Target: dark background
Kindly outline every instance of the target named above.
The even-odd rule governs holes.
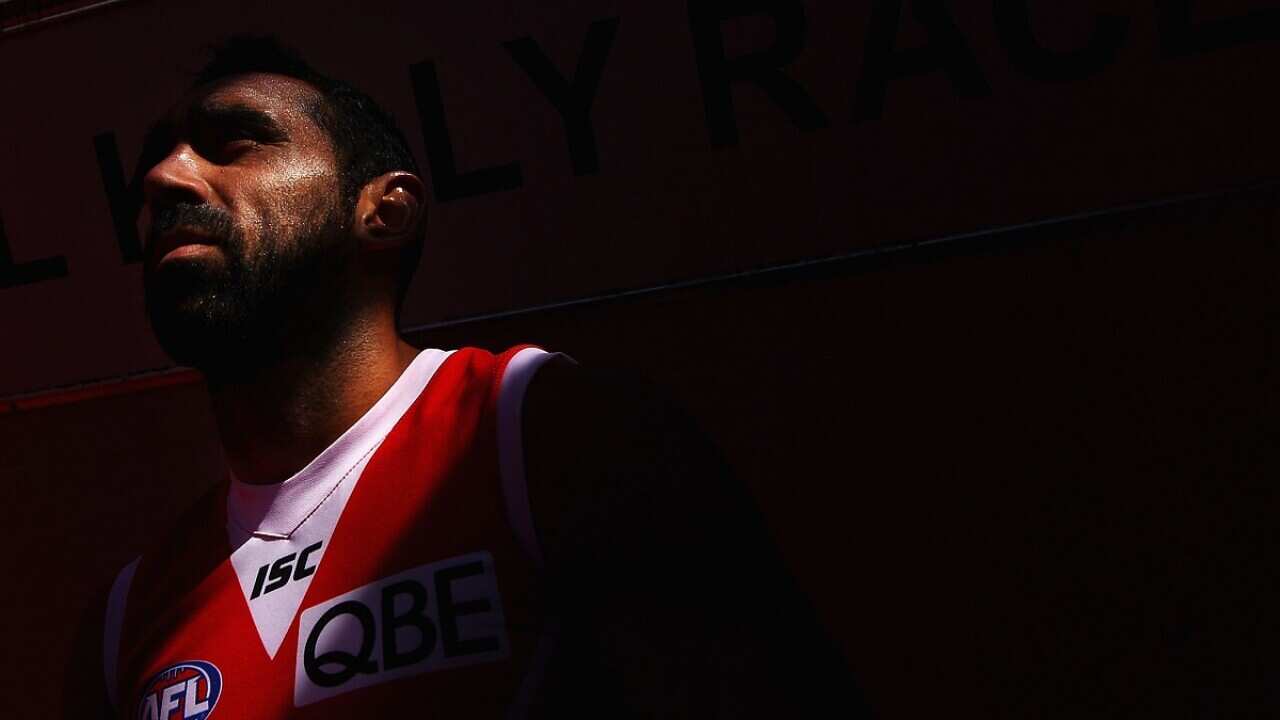
[[[0,521],[5,529],[1,710],[15,718],[56,712],[72,623],[89,597],[224,470],[203,387],[191,372],[171,369],[147,335],[127,230],[113,220],[110,143],[127,175],[145,126],[185,85],[179,69],[199,67],[198,45],[237,29],[276,31],[327,70],[368,89],[400,118],[435,195],[427,249],[404,319],[419,346],[542,344],[588,364],[643,373],[693,412],[752,490],[789,565],[846,657],[877,716],[1112,717],[1272,716],[1280,710],[1276,458],[1277,209],[1280,112],[1272,98],[1280,60],[1280,4],[1264,2],[704,2],[384,3],[171,4],[134,0],[0,35],[0,210],[4,231],[0,320],[7,339],[0,379]],[[533,79],[531,51],[568,76],[592,43],[605,48],[587,134],[569,128]],[[715,50],[781,71],[765,84],[718,80]],[[425,62],[438,79],[439,109],[426,102]],[[454,168],[441,158],[441,122]]]

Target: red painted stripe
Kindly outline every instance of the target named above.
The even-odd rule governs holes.
[[[92,384],[51,390],[0,400],[0,414],[46,408],[128,394],[163,387],[195,383],[201,381],[202,377],[198,371],[186,368],[177,368],[144,375],[110,380]]]

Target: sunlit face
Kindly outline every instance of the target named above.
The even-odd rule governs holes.
[[[144,245],[144,277],[147,311],[158,340],[175,361],[202,369],[212,376],[240,376],[292,352],[303,352],[335,327],[342,312],[342,276],[355,249],[339,195],[339,176],[330,140],[307,110],[318,102],[318,91],[299,80],[272,74],[244,74],[198,88],[181,101],[150,133],[142,162],[151,165],[142,182],[144,201],[139,220]]]

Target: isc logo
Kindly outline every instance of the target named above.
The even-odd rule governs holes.
[[[291,579],[297,581],[314,574],[316,568],[310,561],[310,556],[322,547],[323,540],[307,547],[300,554],[290,553],[270,563],[261,566],[258,571],[250,600],[256,599],[262,595],[272,592],[285,586]],[[269,572],[270,582],[263,583],[268,577]],[[298,560],[294,565],[295,556]]]
[[[507,634],[490,553],[479,552],[425,565],[380,580],[303,610],[299,620],[298,649],[295,670],[295,705],[299,707],[349,691],[418,673],[502,659],[508,654]]]
[[[215,665],[206,661],[194,660],[174,664],[157,673],[145,686],[138,712],[138,720],[205,720],[212,712],[220,695],[222,683],[221,673]]]

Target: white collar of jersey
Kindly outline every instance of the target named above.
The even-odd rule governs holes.
[[[255,485],[242,482],[232,474],[227,503],[228,516],[231,523],[250,535],[266,538],[288,538],[339,486],[360,461],[376,448],[417,398],[440,365],[453,352],[430,349],[420,352],[408,367],[376,403],[336,440],[296,474],[281,483],[268,485]]]

